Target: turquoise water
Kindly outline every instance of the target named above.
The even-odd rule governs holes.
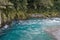
[[[11,28],[7,30],[4,32],[5,34],[0,36],[0,40],[55,40],[52,36],[43,30],[44,28],[49,27],[60,26],[60,18],[55,18],[53,19],[35,19],[23,20],[17,21],[13,21],[11,25]]]

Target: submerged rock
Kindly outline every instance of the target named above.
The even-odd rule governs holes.
[[[46,31],[50,34],[54,36],[54,38],[57,38],[55,39],[60,40],[60,26],[58,27],[53,27],[45,29],[45,31]]]
[[[6,32],[9,28],[9,25],[7,25],[3,26],[0,30],[0,36],[6,34]]]

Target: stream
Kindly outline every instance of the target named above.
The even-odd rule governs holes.
[[[40,19],[32,18],[34,19],[25,20],[13,21],[10,26],[10,29],[7,24],[5,27],[4,26],[2,33],[3,31],[3,35],[0,35],[0,40],[55,40],[52,35],[51,35],[44,31],[45,28],[50,27],[56,27],[60,26],[60,18],[56,18],[46,19]],[[1,33],[1,29],[0,31]]]

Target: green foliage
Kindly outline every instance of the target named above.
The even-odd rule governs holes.
[[[32,11],[36,11],[36,12],[44,12],[44,11],[48,11],[48,10],[50,11],[50,10],[60,10],[60,0],[0,0],[1,1],[3,2],[5,8],[6,7],[6,10],[12,9],[11,10],[13,9],[13,10],[19,11],[19,10],[21,10],[26,12],[32,12]],[[14,4],[12,5],[12,4]],[[6,2],[6,3],[5,2]],[[5,3],[5,4],[4,3]],[[5,5],[6,4],[6,5]],[[10,5],[10,6],[9,6]]]
[[[2,18],[6,23],[7,20],[11,21],[9,20],[18,19],[24,19],[28,18],[27,15],[28,17],[28,13],[38,13],[43,14],[48,17],[54,16],[58,15],[58,12],[60,12],[60,0],[0,0],[0,9],[2,12]]]

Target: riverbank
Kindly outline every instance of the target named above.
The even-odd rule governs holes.
[[[0,21],[2,22],[0,26],[0,28],[1,28],[7,24],[7,25],[11,25],[9,24],[13,21],[22,20],[28,20],[26,19],[16,19],[12,20],[8,21],[8,19],[6,22]],[[45,15],[37,16],[39,15],[35,16],[29,15],[31,16],[27,19],[34,18],[40,18],[44,19],[48,19],[50,18],[43,16]],[[55,18],[57,17],[53,17],[51,18]]]
[[[40,18],[44,19],[51,18],[60,18],[60,12],[56,12],[54,11],[48,12],[36,13],[28,13],[21,11],[15,12],[17,11],[13,11],[6,13],[5,13],[1,11],[0,15],[1,13],[1,20],[0,18],[1,22],[1,25],[0,23],[1,27],[0,28],[4,26],[5,24],[9,25],[12,21],[17,20],[26,20],[32,18]]]

